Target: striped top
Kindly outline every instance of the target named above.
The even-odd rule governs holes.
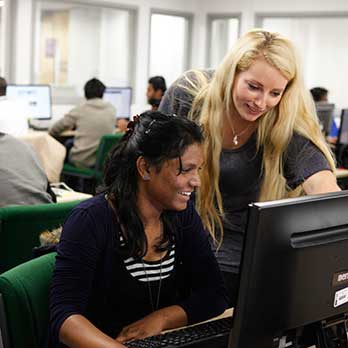
[[[175,245],[172,245],[166,254],[161,260],[153,261],[146,261],[141,259],[137,259],[130,257],[124,260],[124,263],[127,270],[131,275],[133,277],[142,282],[151,282],[160,280],[162,277],[162,280],[169,277],[174,269],[175,255]],[[121,246],[125,246],[125,243],[122,236],[120,234],[120,240]]]

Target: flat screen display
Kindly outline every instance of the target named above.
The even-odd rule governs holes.
[[[49,85],[8,85],[6,91],[7,98],[14,101],[24,110],[25,116],[29,119],[51,119],[52,115],[51,110],[51,93]]]
[[[111,103],[116,109],[116,118],[125,118],[129,119],[131,114],[132,87],[108,87],[104,93],[103,99]]]

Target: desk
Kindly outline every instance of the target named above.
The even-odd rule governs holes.
[[[233,315],[233,308],[228,308],[228,309],[224,311],[225,312],[216,317],[209,319],[205,321],[201,322],[191,325],[185,326],[180,328],[176,328],[163,331],[162,333],[165,333],[173,331],[177,331],[178,329],[182,329],[187,327],[191,327],[202,324],[203,323],[212,321],[224,318],[229,317]]]
[[[344,190],[348,188],[348,170],[346,169],[336,169],[336,174],[337,182],[341,189],[345,189]]]
[[[66,150],[64,146],[57,141],[46,132],[36,131],[32,131],[18,138],[31,145],[36,153],[47,176],[50,183],[59,181],[61,172],[63,167]]]
[[[339,179],[343,179],[348,178],[348,169],[338,169],[340,168],[336,169],[336,178]]]
[[[228,317],[233,316],[233,314],[234,308],[230,308],[226,310],[225,311],[225,312],[218,316],[203,322],[202,322],[188,326],[186,327],[191,327],[197,325],[199,325],[203,323],[220,319]],[[162,333],[165,333],[178,330],[178,328],[175,329],[167,330]],[[316,346],[311,346],[307,348],[316,348]],[[184,326],[183,328],[185,328]],[[228,348],[227,346],[226,348]],[[257,348],[256,346],[255,348]]]
[[[57,203],[61,203],[79,200],[85,200],[90,198],[93,197],[91,194],[88,194],[80,192],[72,191],[56,188],[55,188],[51,186],[51,187],[53,191],[56,195],[57,201]]]

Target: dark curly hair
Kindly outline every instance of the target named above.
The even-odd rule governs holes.
[[[203,143],[203,136],[201,128],[191,120],[173,115],[168,115],[157,111],[155,112],[147,112],[135,117],[133,121],[129,123],[128,130],[119,143],[110,153],[106,161],[104,175],[105,190],[115,209],[119,221],[123,228],[123,235],[126,245],[119,251],[128,257],[132,256],[137,258],[145,256],[147,249],[147,242],[143,224],[140,218],[136,202],[138,187],[138,172],[136,163],[139,156],[143,156],[148,165],[155,166],[159,171],[164,162],[171,159],[179,158],[181,166],[181,157],[189,145]],[[161,216],[164,228],[162,238],[157,246],[157,250],[164,251],[170,246],[173,241],[174,235],[172,229],[174,213],[169,211],[164,211]],[[182,172],[180,167],[178,175]]]

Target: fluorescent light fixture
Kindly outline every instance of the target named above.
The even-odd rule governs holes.
[[[0,0],[0,7],[3,7],[4,5],[4,0]]]

